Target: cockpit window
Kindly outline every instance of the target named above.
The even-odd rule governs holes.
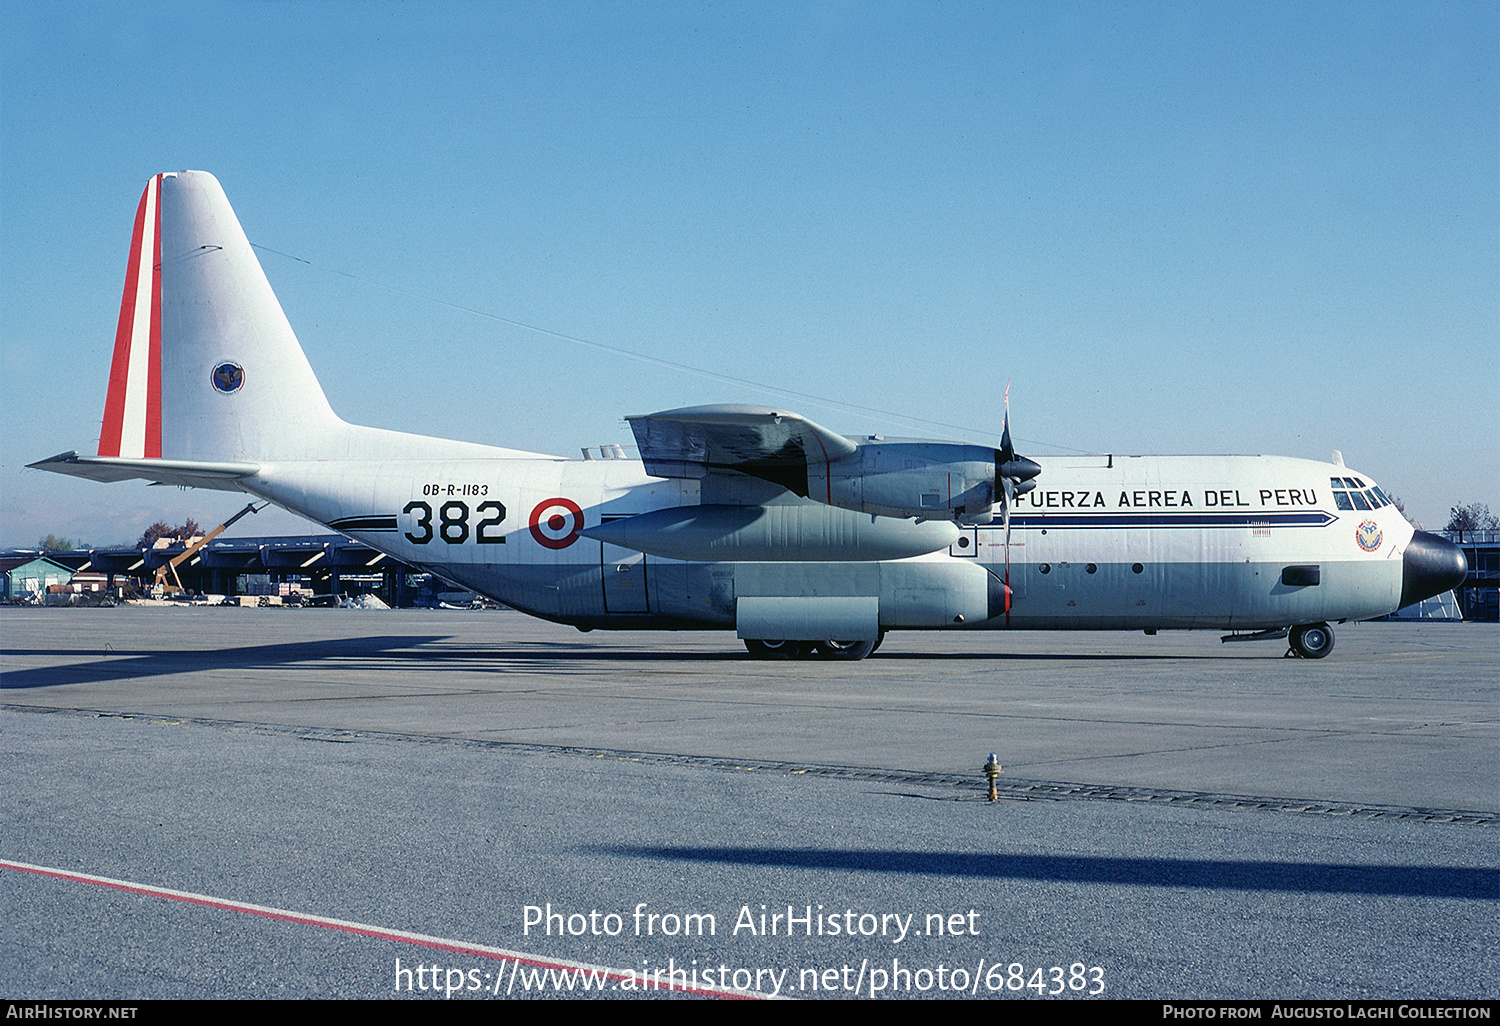
[[[1364,482],[1357,478],[1331,477],[1330,482],[1335,503],[1338,509],[1346,511],[1359,510],[1363,511],[1376,510],[1390,504],[1390,500],[1376,487],[1370,485],[1368,491]]]

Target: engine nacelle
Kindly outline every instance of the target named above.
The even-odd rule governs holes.
[[[584,536],[658,556],[695,561],[789,561],[802,562],[898,560],[946,549],[959,539],[959,529],[949,522],[914,523],[907,519],[875,519],[820,503],[798,503],[761,506],[708,504],[673,507],[610,521],[583,531]]]
[[[957,521],[965,523],[989,523],[996,500],[996,449],[981,446],[946,442],[873,440],[859,443],[855,454],[829,463],[808,463],[808,497],[833,505],[875,515]]]

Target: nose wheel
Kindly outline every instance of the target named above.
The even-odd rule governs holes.
[[[1334,634],[1332,628],[1326,623],[1318,623],[1294,626],[1289,633],[1289,641],[1290,647],[1288,655],[1304,658],[1319,659],[1326,657],[1334,648]]]

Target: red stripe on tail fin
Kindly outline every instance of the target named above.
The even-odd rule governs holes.
[[[98,456],[116,456],[120,455],[136,299],[138,292],[138,279],[148,197],[156,180],[152,179],[143,193],[136,214],[113,356],[98,452]]]

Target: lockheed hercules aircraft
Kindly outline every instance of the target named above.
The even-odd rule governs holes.
[[[575,460],[348,424],[334,414],[216,178],[202,171],[153,176],[137,211],[97,456],[61,454],[31,466],[105,482],[128,479],[249,493],[326,525],[391,556],[539,617],[588,629],[734,629],[755,656],[862,659],[892,630],[1211,628],[1250,638],[1289,638],[1291,653],[1321,659],[1334,646],[1330,623],[1378,616],[1455,587],[1467,573],[1463,554],[1444,539],[1413,529],[1372,479],[1335,463],[1262,456],[1096,456],[1029,459],[1014,452],[1007,422],[1000,448],[936,441],[843,436],[789,412],[756,406],[706,406],[628,417],[642,457]]]

